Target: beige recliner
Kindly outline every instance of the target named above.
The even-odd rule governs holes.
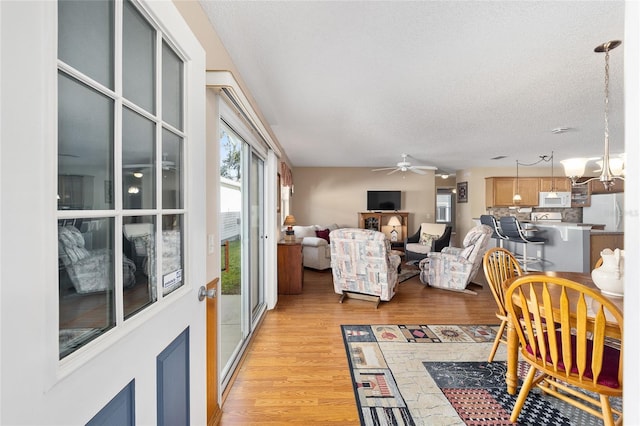
[[[433,287],[477,294],[473,291],[467,290],[467,286],[481,268],[484,254],[488,248],[488,244],[494,230],[486,225],[478,225],[471,229],[465,237],[461,248],[453,247],[446,247],[440,252],[431,252],[426,259],[422,260],[419,265],[421,270],[420,281]]]
[[[342,294],[340,302],[347,296],[376,302],[376,308],[380,301],[389,301],[395,294],[398,282],[398,267],[400,263],[400,256],[391,253],[390,243],[383,232],[356,228],[345,228],[332,231],[330,234],[331,260],[334,288],[337,294]]]

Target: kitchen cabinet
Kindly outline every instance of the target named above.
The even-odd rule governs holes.
[[[590,203],[591,191],[590,184],[585,184],[583,185],[577,185],[572,187],[571,192],[571,208],[582,207],[589,207]]]
[[[624,250],[624,232],[618,232],[596,231],[592,229],[590,236],[590,270],[594,269],[596,263],[601,256],[600,252],[606,248],[613,250],[617,248]]]
[[[539,197],[540,187],[540,178],[536,177],[531,178],[499,177],[486,178],[485,187],[485,202],[487,208],[494,207],[525,206],[537,206]],[[518,202],[514,201],[513,196],[517,193],[521,194],[522,200]]]
[[[596,180],[589,182],[590,190],[590,194],[620,193],[624,192],[624,181],[619,179],[615,179],[614,184],[610,191],[607,191],[602,183],[598,180]]]
[[[554,190],[557,192],[571,192],[571,182],[569,178],[563,177],[554,177],[552,186],[552,177],[541,177],[540,180],[540,192],[549,192]]]

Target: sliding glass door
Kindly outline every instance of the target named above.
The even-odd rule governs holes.
[[[226,386],[242,354],[257,321],[265,309],[264,290],[264,160],[241,135],[242,129],[233,128],[221,119],[220,150],[220,200],[221,274],[220,320],[219,341],[221,391]]]
[[[250,211],[249,209],[250,240],[248,246],[250,250],[249,263],[249,289],[250,293],[249,297],[251,321],[253,327],[265,305],[264,298],[264,287],[263,283],[264,275],[263,271],[265,246],[264,241],[264,160],[254,152],[252,151],[250,155],[249,197]]]

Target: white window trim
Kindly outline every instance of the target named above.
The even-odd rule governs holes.
[[[162,50],[162,41],[166,42],[184,62],[183,92],[185,101],[183,107],[183,131],[179,130],[167,123],[157,120],[161,115],[161,84],[157,85],[156,101],[157,105],[155,116],[131,105],[118,91],[122,86],[122,69],[116,65],[114,77],[115,92],[77,73],[70,67],[57,59],[57,37],[53,37],[50,43],[55,65],[52,74],[52,85],[55,95],[51,106],[54,111],[52,136],[57,134],[57,86],[58,66],[91,87],[105,94],[114,100],[116,133],[114,137],[114,149],[119,150],[121,146],[122,106],[126,106],[156,123],[157,152],[161,152],[163,128],[169,129],[183,139],[184,191],[182,209],[162,209],[161,193],[157,195],[157,209],[128,211],[123,215],[121,195],[121,174],[114,174],[114,195],[115,207],[111,210],[57,211],[55,199],[52,204],[56,218],[89,217],[116,217],[115,229],[122,228],[122,216],[152,215],[156,217],[156,240],[158,244],[158,254],[162,251],[161,224],[159,219],[164,214],[179,214],[183,216],[183,267],[186,272],[183,276],[184,284],[163,298],[161,262],[156,262],[157,301],[124,322],[122,295],[118,290],[122,287],[122,274],[115,273],[115,307],[116,323],[114,327],[61,360],[58,359],[58,337],[59,325],[57,321],[47,323],[46,353],[50,354],[51,366],[46,375],[47,390],[54,385],[103,353],[123,338],[133,332],[183,298],[188,297],[204,282],[204,256],[198,251],[191,248],[203,246],[204,238],[190,230],[200,227],[192,225],[204,223],[205,211],[204,202],[190,195],[192,185],[203,185],[196,177],[204,175],[204,107],[201,116],[194,117],[189,105],[194,101],[190,97],[200,99],[204,104],[204,95],[200,93],[206,81],[200,70],[205,69],[204,62],[196,64],[174,40],[193,36],[188,27],[172,32],[158,22],[174,18],[176,11],[173,5],[165,5],[160,2],[144,3],[139,0],[133,0],[139,11],[159,33],[155,51]],[[50,304],[46,318],[59,318],[58,282],[57,277],[51,286],[47,286]],[[118,18],[122,13],[122,3],[116,7],[116,61],[122,61],[117,53],[121,51],[121,24]],[[122,235],[116,231],[114,246],[114,265],[122,261]],[[56,253],[51,263],[56,265],[51,276],[57,276],[57,233],[54,226],[54,237],[51,253]],[[118,154],[114,158],[115,171],[121,170],[121,158]],[[57,160],[54,167],[53,186],[57,181]],[[57,139],[55,135],[54,153],[51,158],[57,159]],[[51,2],[53,8],[57,18],[57,2]],[[57,34],[57,19],[55,19],[53,34]],[[161,179],[161,170],[157,170],[156,179]],[[161,63],[157,64],[159,76],[162,71]],[[161,55],[156,54],[156,62],[161,61]],[[52,194],[57,192],[54,188]]]

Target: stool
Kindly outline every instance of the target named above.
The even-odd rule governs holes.
[[[496,219],[493,215],[481,215],[480,220],[481,224],[489,226],[493,229],[493,233],[491,237],[492,238],[496,239],[496,244],[503,249],[504,241],[509,239],[502,232],[498,223]]]
[[[528,265],[529,261],[536,262],[543,260],[536,257],[529,258],[527,255],[527,246],[530,244],[542,245],[547,241],[543,238],[537,237],[527,237],[519,221],[513,216],[500,217],[500,228],[502,232],[507,238],[508,241],[510,241],[523,244],[523,253],[521,259],[523,271],[528,272]]]

